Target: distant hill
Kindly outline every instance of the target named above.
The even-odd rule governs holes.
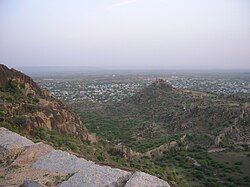
[[[171,139],[180,140],[180,137],[185,135],[189,146],[196,145],[208,148],[215,147],[221,147],[239,144],[250,144],[250,98],[242,98],[238,96],[225,96],[202,92],[174,88],[163,80],[157,79],[156,81],[144,89],[134,95],[119,102],[111,105],[105,108],[105,113],[111,116],[121,116],[127,119],[135,119],[137,122],[132,131],[133,132],[133,136],[137,141],[142,142],[164,139]]]
[[[158,79],[157,80],[134,95],[116,103],[104,104],[85,102],[81,102],[73,106],[78,113],[85,121],[86,126],[90,132],[95,132],[100,137],[107,138],[110,143],[118,144],[107,151],[113,159],[119,161],[119,157],[124,157],[128,164],[133,168],[139,169],[161,177],[177,187],[191,187],[221,186],[223,187],[234,186],[248,187],[250,182],[250,171],[249,167],[250,161],[250,99],[246,97],[241,97],[234,95],[218,95],[210,93],[174,88],[164,80]]]

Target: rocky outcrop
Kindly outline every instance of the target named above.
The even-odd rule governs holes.
[[[133,150],[127,146],[124,145],[120,143],[121,144],[118,144],[115,146],[109,149],[108,153],[110,154],[110,155],[123,157],[126,161],[127,160],[135,156],[138,156],[142,153],[137,152]]]
[[[170,150],[170,149],[175,147],[179,145],[178,144],[177,141],[172,141],[172,142],[165,144],[162,145],[154,149],[150,150],[143,154],[144,155],[150,158],[153,157],[158,157],[162,155],[166,152]]]
[[[41,143],[35,144],[29,140],[3,128],[0,128],[0,147],[5,147],[6,151],[13,151],[13,156],[17,158],[9,165],[0,167],[0,174],[6,178],[0,181],[0,186],[18,186],[22,185],[28,187],[35,186],[39,187],[44,186],[78,187],[121,187],[135,187],[139,186],[158,187],[170,187],[168,183],[154,176],[141,172],[137,172],[133,173],[119,169],[106,166],[101,166],[94,163],[83,158],[79,158],[69,153],[58,150],[54,150],[51,146]],[[20,155],[19,148],[22,147],[23,150]],[[13,141],[14,140],[20,140],[20,143]]]
[[[174,89],[172,85],[168,82],[162,79],[157,78],[155,81],[154,83],[153,81],[153,85],[158,88],[163,88],[169,91],[172,91],[170,90]]]
[[[46,155],[52,151],[54,149],[51,146],[43,143],[36,143],[38,144],[34,144],[26,148],[11,164],[11,166],[16,167],[23,167],[27,165],[34,164],[34,162],[38,160],[38,158],[39,158]]]
[[[169,187],[171,186],[164,181],[154,176],[152,176],[148,174],[141,172],[135,172],[130,178],[126,184],[125,187],[151,187],[158,186],[165,187]]]
[[[17,84],[19,88],[23,87],[25,90],[26,95],[28,95],[30,93],[35,94],[40,96],[44,95],[42,93],[42,91],[30,77],[14,69],[10,69],[6,66],[2,64],[0,64],[0,87],[6,86],[8,84],[13,83]]]
[[[97,142],[97,136],[88,134],[87,130],[85,126],[77,115],[71,111],[68,107],[56,98],[52,96],[51,92],[45,89],[40,89],[34,81],[28,76],[18,71],[13,69],[9,69],[5,66],[0,64],[0,92],[4,92],[2,100],[4,101],[0,103],[0,108],[4,108],[4,114],[0,119],[13,125],[22,125],[25,133],[31,133],[34,129],[38,128],[42,128],[48,131],[56,131],[64,135],[68,135],[81,140],[87,140],[91,142]],[[18,122],[19,124],[13,119],[18,118],[20,119],[20,115],[23,120]],[[4,98],[4,94],[8,94],[8,97]],[[9,100],[10,97],[13,97],[13,100]]]
[[[31,141],[17,134],[15,134],[11,132],[4,128],[0,128],[0,163],[3,163],[10,162],[20,153],[26,148],[24,147],[32,146],[34,143]]]
[[[159,157],[161,156],[170,150],[174,148],[175,150],[178,147],[179,143],[183,143],[186,139],[187,135],[185,134],[177,141],[172,141],[168,143],[160,145],[160,146],[150,150],[144,153],[140,154],[142,156],[146,156],[150,158],[155,157]]]
[[[228,140],[232,141],[236,141],[240,140],[240,130],[237,128],[236,123],[235,125],[228,127],[224,128],[215,139],[214,142],[214,143],[216,146],[220,146],[222,142]]]
[[[25,180],[23,184],[23,187],[44,187],[46,186],[42,184],[37,181],[31,180],[27,179],[29,180]]]
[[[70,154],[70,153],[58,150],[53,150],[48,154],[39,159],[36,163],[34,163],[32,167],[33,169],[50,171],[51,172],[66,173],[64,174],[71,173],[75,173],[79,171],[83,168],[85,168],[90,167],[93,163],[93,162],[85,160],[86,159],[76,157],[75,155]]]
[[[126,171],[105,166],[100,166],[94,164],[87,168],[83,168],[78,172],[71,177],[68,181],[65,181],[59,186],[64,187],[80,187],[78,186],[95,187],[101,186],[110,187],[123,187],[129,179],[131,175],[131,173]]]

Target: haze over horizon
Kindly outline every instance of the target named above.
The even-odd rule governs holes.
[[[211,0],[207,1],[193,0],[116,0],[96,1],[66,0],[45,0],[41,1],[27,0],[0,0],[0,62],[10,67],[71,66],[101,67],[122,69],[135,68],[148,69],[152,68],[187,69],[250,69],[250,2],[246,0]]]

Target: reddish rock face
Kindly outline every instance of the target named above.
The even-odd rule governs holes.
[[[48,131],[54,130],[62,134],[72,136],[81,140],[87,140],[88,134],[87,130],[85,126],[77,115],[72,112],[67,106],[57,99],[53,97],[49,90],[42,89],[28,76],[14,69],[10,69],[4,65],[0,65],[0,87],[4,93],[5,92],[4,88],[10,84],[14,85],[21,91],[22,99],[17,101],[9,101],[5,100],[3,106],[6,114],[4,119],[6,122],[13,121],[17,112],[22,114],[26,119],[23,125],[25,132],[30,133],[34,128],[41,127]],[[91,141],[96,142],[96,137],[93,141],[91,138]],[[7,93],[10,95],[13,93]],[[36,101],[35,105],[33,101]]]
[[[22,83],[25,87],[26,92],[31,92],[33,91],[35,95],[36,94],[40,96],[42,96],[42,92],[41,90],[32,79],[28,76],[14,69],[10,69],[6,66],[2,64],[0,64],[0,87],[4,87],[7,84],[12,81],[17,83],[18,86],[19,84],[19,87]]]

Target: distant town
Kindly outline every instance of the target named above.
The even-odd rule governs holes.
[[[119,83],[101,83],[89,84],[85,84],[84,81],[64,81],[54,80],[56,81],[50,80],[42,80],[38,82],[40,86],[41,86],[50,90],[56,97],[65,101],[79,101],[87,99],[88,100],[94,102],[106,103],[107,102],[119,101],[127,96],[131,96],[132,95],[136,92],[144,87],[149,83],[146,84],[141,82]]]
[[[250,95],[250,80],[247,78],[228,78],[224,78],[204,77],[200,76],[196,77],[192,77],[180,75],[165,75],[156,76],[152,75],[138,76],[135,75],[131,76],[127,75],[127,79],[123,77],[119,79],[119,76],[112,75],[109,79],[96,78],[91,81],[84,79],[86,78],[78,79],[66,79],[68,80],[60,79],[40,79],[36,81],[41,87],[49,89],[56,97],[66,102],[72,102],[77,101],[88,100],[94,102],[104,103],[113,102],[117,102],[123,99],[128,96],[132,96],[132,95],[145,87],[153,82],[157,77],[165,80],[175,88],[179,88],[196,90],[210,92],[220,94],[231,94]]]

